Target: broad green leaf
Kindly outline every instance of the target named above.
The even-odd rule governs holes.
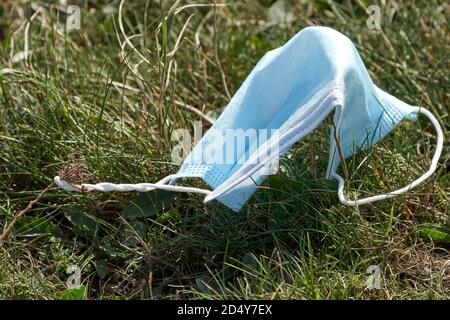
[[[104,259],[100,259],[95,262],[95,265],[96,271],[98,275],[101,279],[104,279],[108,273],[109,270],[107,261]]]
[[[15,236],[20,237],[26,237],[28,238],[44,236],[50,236],[61,239],[66,242],[71,242],[60,226],[52,223],[48,219],[29,216],[25,216],[17,222],[13,232]]]
[[[161,190],[155,190],[148,192],[139,194],[139,196],[133,200],[122,209],[121,213],[123,218],[127,220],[135,218],[151,217],[163,212],[167,210],[174,199],[173,193]]]
[[[440,187],[444,190],[449,190],[450,188],[450,173],[442,175],[438,180],[438,183]]]
[[[85,286],[81,286],[77,288],[68,289],[61,294],[60,299],[61,300],[85,300],[86,287]]]
[[[440,226],[432,226],[428,225],[426,226],[422,226],[418,227],[418,232],[420,236],[425,237],[431,238],[433,241],[437,242],[446,243],[450,243],[450,229],[446,227]]]
[[[129,221],[129,223],[124,225],[122,229],[122,241],[125,245],[130,246],[134,246],[138,244],[139,242],[137,236],[144,240],[147,230],[147,226],[144,222],[137,220],[133,219]]]
[[[93,240],[97,234],[99,229],[99,223],[97,218],[87,214],[80,209],[76,208],[66,208],[64,212],[65,217],[73,224],[77,233],[82,236],[88,239]]]

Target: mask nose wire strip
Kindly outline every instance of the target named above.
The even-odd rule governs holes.
[[[355,200],[349,200],[344,193],[344,180],[336,171],[332,172],[332,177],[338,181],[338,195],[341,203],[345,205],[351,206],[355,206],[362,205],[394,197],[407,192],[418,185],[423,182],[433,174],[436,169],[438,162],[442,152],[443,146],[443,132],[440,126],[438,121],[431,112],[426,109],[422,107],[415,107],[414,110],[419,113],[421,113],[428,118],[435,128],[437,134],[437,138],[436,149],[429,168],[428,171],[408,185],[400,189],[388,193]]]
[[[112,192],[112,191],[125,192],[135,191],[140,192],[146,192],[158,189],[169,191],[180,192],[198,193],[207,195],[212,192],[209,190],[197,188],[171,185],[167,184],[177,177],[174,173],[162,179],[156,183],[149,183],[127,184],[117,184],[105,182],[96,184],[80,184],[82,185],[71,184],[66,181],[62,180],[59,176],[54,177],[54,181],[57,186],[67,191],[76,191],[80,192],[85,191],[89,191]]]

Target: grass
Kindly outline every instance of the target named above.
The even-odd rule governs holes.
[[[50,5],[51,1],[17,1],[1,2],[0,130],[0,230],[5,230],[14,218],[51,183],[52,177],[69,163],[84,160],[88,173],[100,181],[123,182],[156,181],[179,168],[170,161],[172,131],[179,128],[192,128],[195,120],[209,126],[205,115],[216,118],[258,60],[268,50],[279,46],[307,25],[326,25],[341,31],[354,41],[376,84],[410,104],[426,106],[437,116],[448,138],[450,94],[448,5],[443,1],[392,1],[382,7],[382,30],[367,29],[366,1],[293,1],[286,4],[292,19],[282,22],[270,19],[269,8],[274,1],[229,1],[227,6],[185,6],[188,2],[161,1],[70,1],[81,6],[81,29],[65,32],[65,8]],[[296,145],[282,161],[283,172],[268,179],[238,215],[218,204],[204,205],[200,196],[159,192],[144,194],[74,194],[52,187],[14,227],[10,236],[0,244],[0,299],[53,299],[66,297],[69,265],[79,266],[87,299],[222,299],[450,299],[450,254],[448,245],[450,173],[447,143],[437,171],[428,181],[406,195],[356,208],[342,206],[337,199],[337,183],[325,179],[330,118],[314,132]],[[417,123],[404,122],[371,150],[363,152],[346,161],[351,178],[350,189],[361,197],[399,188],[420,175],[429,164],[436,140],[432,126],[421,117]],[[381,289],[366,290],[367,270],[371,265],[381,267]],[[440,240],[423,230],[423,226],[438,226],[445,236]],[[193,106],[198,112],[189,111],[184,105]],[[139,211],[130,200],[145,208]]]

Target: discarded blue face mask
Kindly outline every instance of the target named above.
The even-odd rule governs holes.
[[[347,205],[359,205],[392,197],[408,191],[429,177],[435,171],[443,146],[443,134],[438,122],[432,114],[424,108],[411,106],[390,95],[374,85],[355,47],[349,39],[335,30],[325,27],[308,27],[297,34],[283,46],[267,53],[255,67],[212,127],[194,148],[183,163],[178,173],[167,177],[155,184],[119,185],[106,183],[94,185],[73,186],[55,176],[55,183],[67,190],[88,190],[111,191],[148,191],[156,188],[184,192],[196,192],[206,194],[205,203],[215,199],[235,211],[239,211],[271,171],[274,161],[284,154],[297,142],[316,128],[334,109],[333,128],[330,134],[329,162],[326,177],[339,181],[338,193],[340,201]],[[342,158],[346,158],[361,150],[368,149],[385,136],[403,119],[415,120],[418,112],[428,117],[437,130],[437,147],[429,170],[418,179],[403,188],[390,193],[352,201],[347,199],[343,191],[344,179],[336,173]],[[207,190],[173,185],[178,178],[197,177],[205,181],[213,190]]]

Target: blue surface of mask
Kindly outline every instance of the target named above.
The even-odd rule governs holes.
[[[374,85],[355,47],[347,37],[332,29],[325,27],[308,27],[301,31],[281,47],[267,53],[254,68],[210,130],[205,135],[185,160],[177,174],[177,178],[190,177],[200,177],[214,190],[205,198],[205,202],[215,199],[235,211],[239,211],[263,181],[275,156],[285,154],[293,144],[311,132],[335,109],[333,121],[337,129],[336,135],[344,157],[348,157],[359,150],[368,148],[385,136],[399,122],[406,117],[413,120],[415,116],[412,107],[383,91]],[[327,177],[340,163],[335,141],[335,133],[330,133],[330,153]],[[231,148],[227,144],[233,139],[226,135],[240,130],[248,134]],[[262,156],[256,156],[257,152],[264,151]],[[273,149],[276,153],[266,152]],[[264,134],[259,133],[263,128]]]

